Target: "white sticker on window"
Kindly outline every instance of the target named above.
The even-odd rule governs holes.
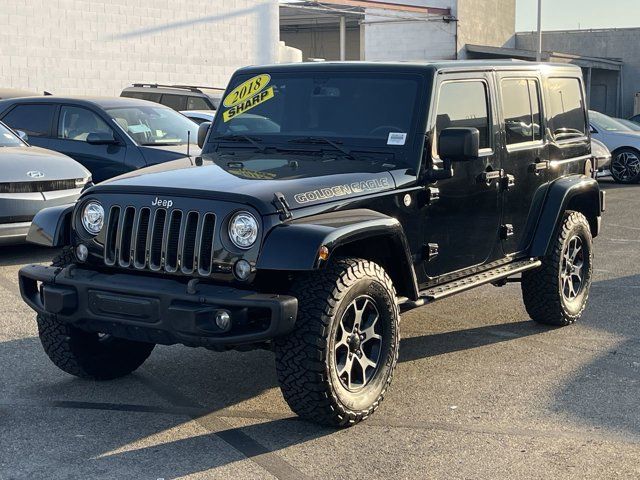
[[[406,133],[394,132],[390,132],[388,136],[387,145],[405,145],[407,135]]]

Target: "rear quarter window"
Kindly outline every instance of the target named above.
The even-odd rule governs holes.
[[[2,119],[5,123],[15,130],[22,130],[28,135],[34,137],[47,137],[51,135],[52,122],[55,110],[55,106],[51,104],[25,104],[23,105],[18,105],[11,109]]]
[[[563,140],[585,136],[587,127],[582,90],[580,82],[577,78],[564,78],[550,77],[547,82],[548,88],[548,102],[547,109],[549,120],[549,124],[553,137],[557,140]]]

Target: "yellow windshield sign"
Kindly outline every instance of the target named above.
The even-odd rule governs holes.
[[[264,89],[268,84],[271,78],[269,74],[260,74],[262,75],[255,76],[244,82],[232,90],[224,99],[223,104],[225,107],[230,108],[240,104]]]
[[[242,114],[274,97],[274,87],[270,87],[257,93],[240,103],[235,105],[227,110],[223,111],[223,121],[227,122],[239,115]]]

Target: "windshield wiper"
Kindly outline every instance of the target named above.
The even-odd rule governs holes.
[[[341,146],[336,142],[331,140],[324,137],[307,136],[307,137],[294,138],[288,141],[289,143],[310,144],[326,144],[331,146],[335,149],[341,152],[345,155],[349,157],[353,158],[352,154],[348,149]]]
[[[257,143],[263,141],[259,138],[241,134],[230,134],[228,135],[222,135],[214,137],[213,136],[213,140],[232,141],[241,141],[248,142],[255,146],[261,153],[264,153],[265,147]]]

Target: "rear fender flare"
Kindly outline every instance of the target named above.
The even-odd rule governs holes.
[[[553,237],[564,215],[567,210],[574,210],[582,212],[589,222],[593,238],[598,235],[600,227],[600,219],[603,208],[603,200],[598,183],[593,178],[582,175],[562,178],[557,180],[551,184],[540,216],[531,246],[530,257],[541,257],[548,253]]]

